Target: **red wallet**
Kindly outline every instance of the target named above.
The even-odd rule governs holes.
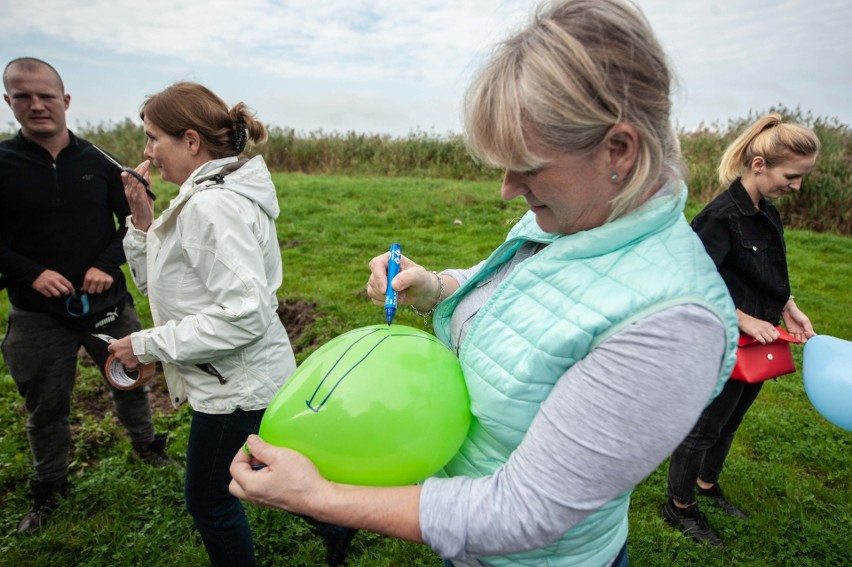
[[[758,383],[770,379],[795,372],[796,368],[791,352],[790,343],[799,343],[800,341],[789,334],[781,326],[775,326],[781,335],[773,342],[768,344],[761,344],[753,337],[745,333],[741,333],[738,343],[736,362],[730,379],[744,381],[750,383]]]

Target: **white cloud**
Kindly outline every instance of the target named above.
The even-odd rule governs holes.
[[[57,65],[74,97],[70,119],[93,123],[133,116],[145,96],[181,79],[204,82],[229,102],[243,100],[255,107],[262,120],[303,130],[349,130],[404,134],[413,130],[458,131],[461,96],[472,72],[494,45],[526,18],[536,3],[529,0],[262,0],[148,1],[143,4],[128,0],[33,0],[26,2],[4,2],[4,16],[0,21],[0,55],[6,60],[19,55],[37,55]],[[846,0],[639,0],[680,78],[681,91],[675,94],[675,120],[689,129],[701,122],[725,121],[779,103],[852,122],[852,33],[852,4]],[[13,121],[7,107],[0,110],[0,125]]]
[[[671,57],[681,82],[682,91],[675,96],[677,119],[686,126],[694,127],[701,121],[710,122],[746,116],[751,111],[762,111],[779,103],[791,108],[799,106],[821,116],[842,115],[847,123],[852,122],[852,67],[848,62],[852,56],[852,5],[846,0],[735,0],[670,2],[666,0],[639,0],[664,47]],[[845,89],[846,97],[835,95]]]
[[[489,30],[500,30],[527,13],[528,3],[520,0],[508,2],[433,0],[429,2],[400,2],[389,0],[324,1],[302,0],[247,0],[237,3],[227,0],[181,3],[170,0],[148,0],[142,9],[135,0],[97,0],[78,4],[68,10],[66,1],[48,0],[39,3],[38,17],[27,2],[14,3],[0,26],[0,33],[9,37],[37,33],[86,47],[139,56],[160,57],[193,65],[254,69],[287,78],[328,78],[357,81],[396,79],[445,81],[448,67],[454,68],[483,45]]]

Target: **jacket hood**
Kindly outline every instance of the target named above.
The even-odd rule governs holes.
[[[222,178],[211,179],[229,166],[238,162],[238,158],[232,157],[209,161],[191,174],[188,181],[183,186],[182,191],[188,189],[188,184],[192,189],[201,190],[206,187],[218,186],[223,189],[229,190],[253,201],[271,218],[276,219],[280,212],[276,191],[268,169],[262,156],[258,155],[247,161],[238,169],[229,173],[224,173]]]

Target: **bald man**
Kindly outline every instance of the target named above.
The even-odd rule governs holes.
[[[14,138],[0,143],[0,289],[6,288],[11,306],[8,328],[2,342],[2,355],[24,401],[28,416],[26,427],[36,476],[31,482],[33,505],[17,527],[21,534],[38,530],[68,491],[68,461],[71,439],[69,423],[70,401],[75,378],[78,349],[83,346],[102,372],[108,355],[105,342],[91,335],[96,332],[121,338],[142,328],[120,268],[125,261],[122,243],[128,209],[119,170],[107,162],[89,143],[75,136],[66,126],[66,113],[71,100],[56,69],[44,61],[28,57],[12,60],[3,71],[4,96],[21,128]],[[155,434],[146,387],[128,391],[115,390],[104,380],[110,389],[117,415],[131,438],[135,456],[155,464],[167,463],[164,434]]]

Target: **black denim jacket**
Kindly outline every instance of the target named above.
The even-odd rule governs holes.
[[[747,314],[773,324],[778,324],[783,309],[790,296],[790,288],[786,258],[786,248],[780,216],[773,204],[762,198],[757,209],[738,178],[727,190],[712,201],[692,220],[692,226],[700,238],[726,284],[736,307]]]

